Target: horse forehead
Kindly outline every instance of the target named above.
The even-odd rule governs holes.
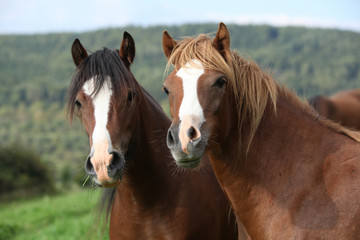
[[[200,78],[204,73],[204,69],[200,61],[196,60],[191,60],[178,70],[175,74],[176,77],[180,79],[181,87],[183,93],[181,97],[184,98],[189,98],[193,99],[198,97],[197,92],[198,82]]]
[[[84,94],[85,94],[89,96],[89,97],[92,101],[92,103],[94,110],[93,112],[96,124],[96,126],[100,127],[101,125],[101,128],[106,127],[108,119],[108,114],[110,106],[111,99],[112,93],[112,89],[110,79],[108,76],[107,78],[105,78],[103,83],[100,89],[95,93],[96,87],[96,79],[94,78],[90,79],[84,83],[83,88],[82,87]]]
[[[112,93],[112,90],[111,81],[110,77],[105,77],[104,81],[101,87],[97,93],[95,94],[97,77],[96,76],[92,78],[85,82],[82,88],[85,94],[96,100],[105,99],[103,98],[111,97]]]
[[[179,116],[180,120],[189,115],[194,115],[199,117],[203,122],[204,117],[202,108],[200,104],[197,92],[198,82],[200,76],[204,74],[204,69],[201,63],[196,60],[192,60],[192,62],[188,63],[175,74],[182,79],[183,91],[183,98],[180,107],[179,112]]]
[[[84,93],[92,99],[92,103],[94,111],[93,112],[95,121],[95,125],[92,134],[92,141],[93,145],[97,145],[102,142],[106,142],[111,149],[111,141],[109,132],[107,128],[108,118],[108,113],[109,113],[112,90],[110,78],[106,77],[100,89],[95,94],[96,87],[96,83],[97,79],[94,78],[90,79],[84,83],[83,88]]]
[[[180,77],[183,81],[197,81],[199,78],[204,72],[204,68],[200,61],[196,60],[192,60],[187,63],[186,63],[184,67],[182,67],[177,71],[176,76]]]

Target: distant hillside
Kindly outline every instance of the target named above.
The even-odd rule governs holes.
[[[70,50],[73,39],[78,38],[89,51],[95,51],[105,46],[111,48],[119,48],[124,29],[134,37],[136,45],[136,55],[132,70],[138,81],[160,102],[166,102],[166,98],[161,89],[166,61],[161,48],[161,39],[163,30],[167,29],[174,38],[202,33],[216,32],[217,24],[190,24],[181,26],[131,27],[108,29],[78,34],[16,35],[6,35],[0,36],[1,53],[0,58],[0,144],[5,145],[16,142],[33,148],[42,155],[45,162],[54,167],[56,176],[60,179],[63,172],[76,167],[73,175],[82,171],[83,161],[89,150],[86,135],[78,123],[70,128],[65,117],[64,107],[66,90],[75,67],[72,62]],[[310,97],[317,94],[329,94],[343,89],[360,88],[360,34],[355,32],[294,27],[279,28],[268,26],[250,26],[228,25],[231,35],[231,46],[242,54],[250,56],[262,66],[272,72],[275,79],[297,92],[302,97]]]

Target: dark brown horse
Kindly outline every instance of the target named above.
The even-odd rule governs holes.
[[[77,38],[73,43],[72,54],[77,70],[69,88],[68,110],[70,115],[78,114],[89,137],[91,151],[86,161],[86,172],[92,177],[96,184],[105,187],[116,187],[116,191],[107,191],[110,196],[114,195],[111,211],[110,222],[110,239],[236,239],[238,235],[234,216],[230,213],[230,208],[210,166],[206,162],[204,170],[196,173],[186,172],[178,173],[165,143],[165,137],[167,129],[170,125],[170,121],[156,102],[136,81],[129,68],[135,56],[135,45],[131,36],[125,31],[120,51],[115,51],[105,48],[88,56],[87,52]]]
[[[321,96],[317,96],[308,101],[319,114],[327,118],[339,123],[344,126],[351,128],[360,130],[360,89],[354,89],[340,92],[333,95],[329,97]]]
[[[165,31],[163,35],[163,48],[170,64],[174,64],[174,69],[164,82],[164,89],[169,98],[173,120],[167,136],[167,143],[178,165],[182,167],[195,168],[201,161],[204,152],[208,152],[215,173],[235,212],[237,219],[241,220],[252,239],[360,239],[360,135],[328,120],[319,119],[311,107],[288,90],[274,82],[270,75],[264,72],[252,61],[244,58],[234,51],[230,50],[230,35],[225,25],[221,23],[214,40],[204,34],[177,42]]]

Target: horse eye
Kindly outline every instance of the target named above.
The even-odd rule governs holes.
[[[214,87],[223,88],[226,82],[225,78],[223,77],[219,77],[221,78],[218,78],[212,86]]]
[[[127,102],[133,102],[136,96],[136,91],[129,91],[128,94],[127,98]]]
[[[165,92],[166,95],[169,95],[169,92],[167,88],[165,87],[164,86],[162,90]]]
[[[82,105],[78,99],[77,101],[76,99],[75,104],[79,109],[80,107],[81,109]]]

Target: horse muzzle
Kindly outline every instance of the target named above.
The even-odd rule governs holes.
[[[125,163],[124,157],[121,153],[116,151],[112,151],[112,152],[99,155],[100,154],[91,153],[87,158],[85,166],[86,173],[91,176],[97,185],[103,187],[114,187],[119,184],[122,178],[122,173]]]
[[[168,131],[167,138],[167,145],[170,150],[172,155],[176,162],[179,167],[186,168],[191,168],[189,169],[195,168],[199,166],[205,149],[206,143],[201,136],[200,131],[196,129],[191,126],[185,131],[187,136],[181,135],[180,128],[179,124],[175,124],[170,127]],[[197,136],[196,138],[193,136]]]

